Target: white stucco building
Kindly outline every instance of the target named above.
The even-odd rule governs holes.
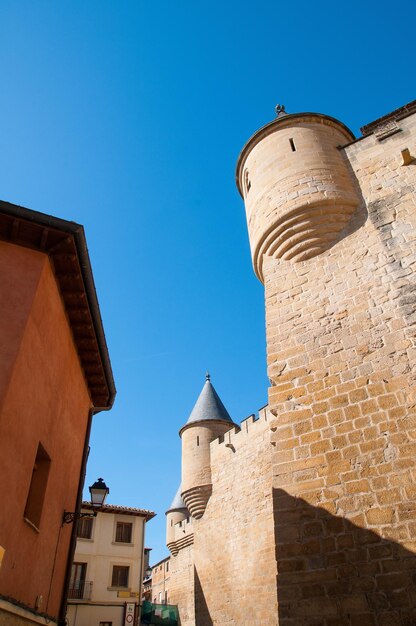
[[[69,590],[67,618],[69,626],[122,626],[136,623],[143,576],[144,562],[143,558],[144,550],[145,523],[155,515],[152,511],[113,505],[104,505],[94,518],[83,518],[78,521],[78,536]],[[92,505],[84,501],[81,512],[89,513],[92,509]]]

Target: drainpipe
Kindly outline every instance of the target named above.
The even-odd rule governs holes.
[[[61,602],[58,620],[58,626],[66,626],[67,622],[66,618],[68,594],[72,567],[76,546],[78,521],[75,519],[73,523],[67,562]],[[91,429],[93,415],[101,409],[89,409],[87,428],[85,437],[83,453],[79,479],[77,496],[75,508],[75,512],[80,512],[82,501],[82,497],[85,480],[87,463],[89,451],[89,444]]]
[[[144,573],[144,556],[145,536],[145,532],[147,517],[143,517],[143,527],[141,547],[141,558],[140,573],[139,588],[138,607],[137,624],[140,624],[141,617],[142,597],[142,589]]]

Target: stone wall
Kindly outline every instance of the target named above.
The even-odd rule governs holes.
[[[193,521],[194,545],[183,548],[171,560],[170,598],[172,603],[179,605],[181,626],[209,626],[216,624],[223,626],[260,626],[277,624],[276,579],[271,466],[270,415],[264,408],[257,419],[252,416],[242,422],[240,431],[234,428],[219,439],[211,443],[211,466],[213,490],[203,517]]]
[[[169,601],[169,603],[178,605],[180,616],[180,626],[195,626],[195,615],[194,582],[195,578],[194,573],[194,560],[193,545],[188,545],[180,550],[176,555],[171,557],[170,562]]]
[[[377,626],[416,624],[416,468],[415,361],[416,307],[415,270],[416,204],[415,117],[413,114],[339,149],[337,123],[319,116],[324,130],[315,130],[331,154],[314,147],[318,140],[304,130],[313,120],[298,119],[288,135],[291,118],[266,127],[246,145],[250,148],[277,128],[285,131],[263,146],[271,153],[262,161],[249,156],[245,147],[239,161],[240,185],[245,196],[255,269],[265,284],[268,374],[270,379],[269,408],[258,421],[246,420],[238,433],[234,429],[210,445],[212,492],[202,519],[193,521],[194,545],[182,549],[172,560],[172,602],[179,604],[182,626],[336,626],[340,625]],[[288,222],[276,213],[282,181],[274,187],[270,175],[292,175],[295,169],[304,188],[297,192],[284,185],[287,201],[301,202],[303,207],[292,207]],[[302,244],[308,239],[320,243],[305,256],[287,255],[271,239],[293,237]],[[308,170],[320,169],[325,160],[328,170],[333,163],[340,184],[325,175],[318,186]],[[322,239],[328,214],[332,225],[338,220],[327,199],[336,199],[342,228],[330,227],[336,238]],[[302,208],[302,233],[291,218]],[[301,163],[304,149],[312,163]],[[352,199],[358,199],[351,220]],[[274,154],[273,143],[283,154]]]
[[[271,415],[263,409],[257,421],[251,417],[241,423],[241,431],[230,430],[222,439],[212,442],[211,450],[213,491],[203,518],[194,522],[194,541],[197,626],[209,626],[214,623],[223,626],[271,626],[276,623],[276,571],[274,545],[273,514],[271,483],[271,451],[269,421]]]
[[[415,142],[409,133],[416,120],[413,115],[400,122],[401,131],[381,141],[373,134],[349,145],[343,151],[362,203],[337,243],[326,252],[305,262],[293,263],[265,257],[263,268],[265,280],[268,364],[270,382],[269,402],[276,419],[273,425],[273,484],[280,625],[299,624],[416,624],[415,549],[416,512],[415,489],[416,422],[415,409],[415,278],[416,164],[403,165],[402,149],[408,148],[415,154]]]

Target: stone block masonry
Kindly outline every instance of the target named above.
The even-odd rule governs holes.
[[[276,571],[271,467],[272,451],[270,440],[270,414],[264,407],[256,420],[253,415],[241,423],[241,430],[234,428],[211,444],[212,492],[202,519],[192,519],[194,544],[181,549],[171,560],[171,602],[179,605],[182,626],[209,626],[213,624],[270,625],[277,624]]]
[[[243,148],[237,167],[237,182],[245,201],[254,270],[264,283],[265,295],[269,404],[257,420],[249,419],[209,443],[210,495],[201,518],[192,520],[194,544],[179,550],[176,563],[176,594],[183,626],[379,626],[416,624],[416,246],[416,101],[365,127],[363,137],[357,140],[343,124],[330,117],[309,113],[289,115],[279,112],[278,118],[258,131]]]
[[[414,152],[414,115],[401,122],[402,131],[380,142],[374,134],[342,149],[363,200],[338,242],[330,250],[305,262],[289,264],[270,258],[264,260],[268,360],[270,408],[276,419],[272,426],[274,491],[279,610],[279,624],[416,624],[416,589],[414,584],[416,543],[415,458],[416,451],[415,374],[416,289],[415,284],[416,167],[404,167],[401,152],[408,145]]]
[[[211,624],[238,624],[243,626],[268,624],[272,625],[276,623],[277,598],[275,581],[276,571],[273,515],[272,480],[272,447],[270,443],[269,412],[263,408],[258,420],[248,419],[242,422],[240,431],[225,433],[223,441],[214,441],[211,445],[213,491],[203,518],[194,524],[194,559],[200,582],[200,592],[208,609],[204,619],[197,625],[204,626]]]
[[[179,550],[176,555],[171,557],[170,562],[171,571],[170,576],[169,603],[178,605],[180,612],[180,622],[181,626],[191,626],[196,623],[195,610],[195,574],[193,545],[189,545]]]

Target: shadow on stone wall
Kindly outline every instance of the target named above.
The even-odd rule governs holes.
[[[195,600],[195,626],[212,626],[213,624],[205,598],[201,583],[198,574],[196,567],[194,567]]]
[[[359,199],[359,205],[347,223],[335,239],[328,248],[329,249],[337,245],[340,241],[353,234],[357,231],[364,225],[368,218],[368,213],[365,199],[362,193],[361,186],[353,169],[348,159],[345,159],[345,163],[355,189],[356,194]]]
[[[339,626],[343,625],[364,626],[416,626],[416,555],[395,542],[383,539],[374,532],[358,527],[346,519],[334,516],[323,509],[312,506],[300,498],[296,498],[281,489],[273,489],[276,548],[279,626]]]

